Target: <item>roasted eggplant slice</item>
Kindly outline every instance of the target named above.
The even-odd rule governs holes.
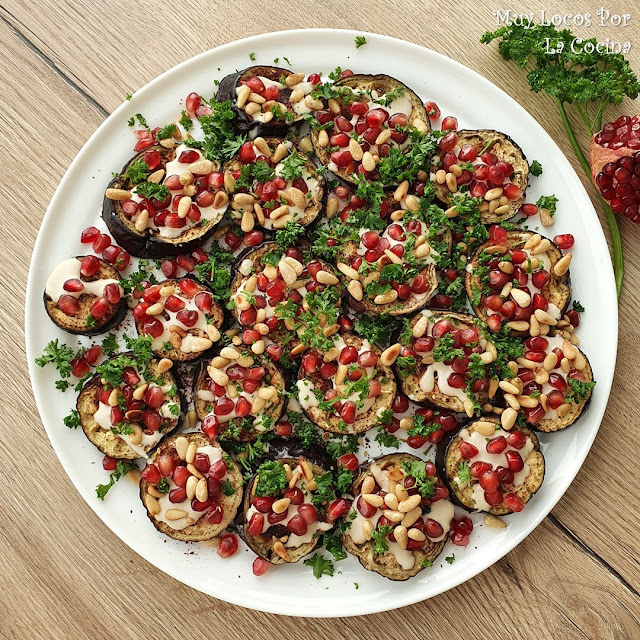
[[[364,432],[376,426],[381,412],[390,409],[396,392],[396,383],[391,369],[382,363],[380,350],[366,340],[352,334],[335,334],[331,337],[333,345],[329,350],[310,349],[302,358],[297,384],[299,403],[310,421],[323,430],[339,434]]]
[[[508,432],[502,429],[498,418],[489,414],[462,428],[451,440],[447,446],[444,461],[445,476],[453,495],[460,505],[472,511],[484,511],[497,515],[519,512],[542,485],[545,471],[545,463],[536,435],[526,427],[514,426]]]
[[[211,443],[202,433],[186,433],[166,439],[152,455],[141,475],[140,496],[150,519],[157,530],[174,539],[186,541],[198,541],[209,540],[224,531],[233,520],[242,501],[242,475],[236,464],[228,457],[217,443]]]
[[[342,247],[337,267],[344,276],[343,280],[350,295],[350,304],[358,313],[400,315],[412,313],[426,305],[430,296],[437,287],[436,262],[441,254],[450,252],[451,236],[449,231],[434,232],[433,237],[420,211],[420,199],[410,193],[395,204],[401,206],[391,215],[394,221],[381,233],[371,230],[361,230],[359,242],[348,242]]]
[[[410,344],[402,348],[396,344],[396,351],[400,356],[396,361],[396,369],[400,378],[403,392],[411,399],[417,402],[429,401],[437,406],[456,412],[465,412],[472,417],[474,403],[470,395],[475,395],[475,404],[481,404],[487,401],[489,384],[488,375],[479,378],[474,365],[474,378],[471,382],[470,355],[494,352],[481,331],[476,327],[474,318],[465,314],[424,310],[411,319],[409,325],[412,331]]]
[[[254,250],[244,254],[231,287],[231,299],[234,303],[231,312],[244,329],[243,338],[253,350],[267,350],[271,357],[279,360],[283,353],[297,353],[303,340],[308,340],[318,332],[323,332],[319,317],[322,313],[327,326],[336,323],[340,307],[340,297],[339,282],[330,265],[305,254],[300,249],[293,247],[283,252],[275,242],[269,242]],[[265,347],[265,342],[274,343]]]
[[[111,182],[105,193],[102,216],[108,228],[118,243],[133,255],[147,258],[183,254],[203,244],[213,231],[227,209],[228,197],[224,188],[223,175],[216,164],[206,159],[199,150],[181,143],[177,148],[169,149],[159,146],[152,147],[137,155],[125,165],[120,175]]]
[[[140,335],[149,335],[153,337],[152,350],[156,356],[178,362],[188,362],[199,358],[220,339],[220,331],[224,318],[224,312],[219,303],[215,301],[211,292],[207,287],[188,277],[175,280],[166,280],[144,289],[140,300],[133,311],[136,327]]]
[[[52,272],[47,280],[43,297],[45,308],[51,320],[63,330],[73,334],[92,335],[108,331],[122,321],[127,311],[127,305],[120,282],[120,274],[115,268],[103,260],[92,255],[73,257],[59,264]]]
[[[466,291],[476,315],[494,330],[498,330],[505,321],[515,335],[537,335],[541,324],[553,324],[563,316],[570,299],[570,279],[569,268],[570,256],[564,256],[561,250],[550,240],[530,231],[505,231],[500,229],[500,243],[490,240],[480,245],[468,263],[465,278]]]
[[[483,224],[491,224],[513,217],[524,202],[529,172],[529,166],[524,154],[518,145],[505,134],[492,130],[461,130],[455,133],[458,141],[453,141],[453,147],[445,151],[441,148],[432,169],[431,179],[435,186],[438,199],[451,205],[453,196],[463,185],[468,187],[470,195],[485,200],[481,206]],[[474,169],[468,166],[467,162],[476,165]]]
[[[147,363],[140,362],[130,352],[119,355],[100,365],[96,374],[84,385],[77,399],[77,409],[83,431],[89,440],[105,454],[113,458],[134,459],[144,457],[166,436],[178,427],[186,406],[181,390],[181,383],[176,370],[167,367],[169,361],[152,360]],[[105,384],[101,381],[108,370],[109,382]]]
[[[308,554],[316,547],[322,532],[333,528],[334,524],[327,521],[327,503],[320,500],[318,495],[314,493],[317,487],[316,479],[326,473],[319,466],[302,457],[298,459],[283,458],[263,463],[247,487],[244,502],[244,534],[246,542],[256,554],[273,564],[295,563]]]
[[[345,548],[358,558],[363,567],[395,581],[402,581],[414,576],[430,563],[434,562],[444,548],[454,514],[454,505],[447,499],[448,491],[435,474],[435,466],[407,453],[395,453],[378,458],[368,465],[354,483],[352,490],[354,497],[350,513],[346,520],[350,524],[342,538]],[[386,493],[384,499],[380,494],[381,490]]]
[[[283,375],[271,360],[232,346],[221,348],[220,354],[210,361],[202,362],[195,378],[194,396],[196,413],[205,426],[215,429],[228,440],[243,441],[253,440],[266,431],[271,429],[282,413],[285,402],[285,381]]]
[[[505,397],[513,409],[521,409],[532,428],[538,431],[555,432],[571,426],[588,408],[594,383],[593,373],[588,360],[584,354],[567,339],[568,334],[560,331],[555,335],[531,337],[525,341],[525,350],[522,357],[517,360],[517,379],[503,382],[514,384],[521,393],[517,396],[514,392]]]
[[[326,108],[327,100],[318,98],[318,109],[315,114],[318,123],[322,128],[311,128],[311,139],[319,160],[336,175],[347,182],[354,183],[359,175],[377,181],[381,181],[376,159],[387,157],[393,148],[405,152],[412,143],[411,137],[404,129],[408,126],[415,127],[421,135],[430,132],[429,121],[421,99],[408,87],[398,80],[386,75],[375,75],[359,74],[344,78],[328,89],[340,110],[339,114]],[[332,120],[334,124],[332,128],[324,127]]]
[[[257,128],[260,133],[274,135],[282,133],[289,125],[301,120],[303,115],[313,111],[306,98],[311,92],[315,83],[320,81],[318,76],[305,78],[305,74],[292,72],[283,68],[267,66],[253,66],[227,76],[220,82],[216,98],[220,101],[230,100],[237,115],[236,126],[241,132]]]
[[[299,152],[293,141],[275,137],[265,138],[259,137],[242,145],[237,155],[225,164],[225,174],[231,174],[236,181],[232,196],[231,217],[239,222],[245,233],[251,231],[256,225],[269,230],[283,229],[288,222],[295,222],[307,227],[316,219],[322,210],[325,192],[325,179],[319,175],[315,166],[307,157]]]

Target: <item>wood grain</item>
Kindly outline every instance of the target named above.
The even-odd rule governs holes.
[[[640,284],[640,228],[622,220],[628,274],[620,310],[620,343],[617,371],[609,406],[594,448],[575,482],[547,520],[506,558],[461,587],[421,604],[363,619],[295,620],[252,612],[209,598],[169,578],[138,557],[106,529],[72,487],[50,447],[32,397],[23,352],[24,289],[32,248],[43,213],[64,171],[87,138],[122,99],[166,69],[195,54],[238,37],[287,28],[334,27],[376,31],[429,46],[479,71],[519,100],[548,131],[578,168],[559,120],[548,99],[530,93],[524,77],[477,40],[481,33],[496,26],[492,11],[507,8],[489,0],[461,1],[453,7],[413,0],[310,3],[300,12],[298,3],[281,0],[266,4],[258,21],[253,7],[245,4],[114,0],[97,10],[94,3],[77,0],[45,6],[37,0],[7,1],[0,9],[0,58],[3,62],[3,90],[0,128],[5,144],[10,179],[0,181],[0,217],[3,247],[0,264],[6,297],[0,308],[2,330],[0,379],[6,394],[0,412],[6,435],[0,440],[0,463],[5,475],[0,487],[0,523],[4,540],[4,586],[0,595],[5,638],[176,637],[175,609],[186,611],[194,629],[209,629],[218,637],[253,637],[262,631],[289,637],[364,638],[383,637],[422,637],[569,638],[640,638],[637,589],[640,584],[636,466],[628,445],[637,439],[638,362],[640,331],[636,316]],[[640,13],[634,0],[606,2],[607,10],[633,15],[629,28],[596,30],[599,36],[634,42],[629,59],[640,70]],[[516,9],[566,13],[566,3],[534,1]],[[28,465],[15,466],[16,433],[29,442]],[[35,477],[49,490],[25,497],[15,489],[28,487]],[[611,114],[638,111],[638,105],[626,102]],[[584,10],[594,13],[601,4],[588,2]],[[166,611],[157,604],[172,602]],[[622,496],[620,486],[631,488]]]

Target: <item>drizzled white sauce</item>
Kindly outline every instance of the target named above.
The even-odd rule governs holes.
[[[82,295],[93,295],[97,297],[103,296],[104,288],[109,284],[117,284],[119,288],[121,296],[123,295],[123,290],[118,280],[105,278],[88,282],[84,280],[80,273],[80,268],[81,262],[75,258],[70,258],[57,265],[51,273],[46,282],[45,289],[45,293],[55,301],[57,301],[61,295],[68,295],[78,298]],[[64,286],[65,282],[71,279],[77,279],[81,281],[85,287],[80,292],[65,291]]]

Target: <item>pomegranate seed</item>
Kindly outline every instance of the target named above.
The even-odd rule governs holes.
[[[428,517],[425,524],[426,533],[427,537],[433,539],[437,539],[443,536],[444,532],[444,529],[440,523]]]
[[[71,295],[63,294],[58,298],[57,305],[61,312],[68,316],[73,316],[77,315],[80,311],[80,305],[77,298]]]
[[[259,576],[264,575],[268,569],[272,566],[269,562],[260,557],[256,557],[252,565],[252,570],[254,575]]]
[[[92,247],[94,252],[98,254],[102,253],[106,248],[110,246],[111,240],[110,236],[106,234],[99,234],[95,240]]]
[[[561,235],[556,235],[553,239],[553,241],[560,249],[565,250],[571,249],[574,245],[575,241],[573,234],[563,234]]]
[[[448,116],[443,119],[441,127],[443,131],[445,130],[456,131],[458,126],[458,122],[456,118],[452,116]]]
[[[238,549],[238,541],[235,535],[230,534],[228,535],[222,535],[220,541],[218,548],[218,555],[223,558],[227,558],[230,557],[236,553]]]
[[[438,106],[434,101],[425,101],[425,107],[428,117],[432,120],[436,120],[440,118],[441,114],[440,108]]]
[[[470,443],[465,441],[461,441],[459,446],[461,455],[466,459],[471,459],[477,455],[478,455],[478,449],[474,445]]]
[[[340,498],[333,501],[330,505],[328,509],[327,517],[328,521],[332,522],[336,520],[344,515],[350,510],[350,506],[348,501],[344,498]]]
[[[519,512],[523,510],[525,506],[524,501],[518,496],[514,493],[510,493],[505,495],[503,500],[505,505],[509,509],[514,512]]]
[[[488,453],[493,454],[498,454],[503,452],[507,447],[507,439],[503,436],[498,436],[489,440],[486,445],[486,449]]]
[[[527,439],[526,435],[519,431],[512,431],[507,437],[507,441],[509,445],[517,449],[521,449],[525,446]]]
[[[107,455],[103,456],[102,464],[104,471],[114,471],[117,466],[117,459],[111,457]]]
[[[80,274],[86,277],[90,277],[96,274],[99,270],[101,265],[99,259],[92,255],[88,255],[83,257],[80,266]]]
[[[97,238],[100,234],[100,232],[95,226],[90,226],[82,231],[80,239],[81,243],[86,244],[92,244]]]
[[[520,471],[524,468],[524,463],[521,456],[517,451],[510,450],[505,453],[509,468],[514,474]]]
[[[452,151],[455,147],[458,141],[458,136],[455,131],[451,131],[440,138],[439,143],[438,143],[441,150],[446,151]]]
[[[354,472],[358,469],[359,463],[357,458],[355,454],[350,453],[342,456],[338,458],[338,464],[349,471]]]
[[[203,517],[203,521],[207,523],[212,525],[219,524],[222,522],[224,516],[224,512],[223,508],[221,504],[214,504],[207,510]]]
[[[150,463],[143,469],[140,476],[150,484],[157,484],[162,480],[162,476],[159,470],[155,464]]]
[[[197,109],[201,104],[201,98],[199,94],[192,92],[186,97],[185,104],[186,110],[190,113],[194,114]]]
[[[90,367],[88,363],[84,359],[80,358],[75,358],[71,360],[71,365],[72,369],[71,372],[74,377],[78,378],[82,378],[89,373]]]
[[[108,299],[104,297],[100,297],[93,304],[90,309],[90,314],[97,320],[101,319],[105,316],[108,311],[110,307],[110,303]]]
[[[497,473],[493,470],[489,470],[481,474],[479,478],[479,484],[484,490],[489,492],[493,492],[497,491],[499,485],[499,481]]]
[[[494,507],[498,506],[502,503],[503,499],[503,495],[501,491],[497,490],[498,491],[490,492],[484,491],[484,497],[486,501],[490,506]]]

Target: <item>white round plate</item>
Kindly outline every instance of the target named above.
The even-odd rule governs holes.
[[[549,135],[519,104],[487,80],[457,62],[421,46],[375,34],[366,34],[367,44],[356,50],[354,40],[358,32],[335,30],[300,30],[262,35],[228,44],[194,57],[152,81],[121,106],[99,128],[76,157],[54,195],[37,238],[30,269],[26,302],[26,348],[33,388],[45,428],[61,463],[82,496],[111,530],[145,559],[180,581],[213,596],[245,607],[282,614],[323,617],[360,615],[396,608],[432,597],[462,583],[503,557],[539,524],[565,492],[581,466],[595,438],[609,395],[615,364],[618,330],[617,304],[610,258],[602,229],[589,198],[574,170]],[[352,556],[336,565],[336,575],[315,580],[308,566],[298,565],[274,568],[259,578],[251,572],[253,553],[243,548],[229,560],[220,559],[211,545],[186,545],[167,538],[154,530],[138,498],[137,487],[125,478],[113,488],[103,503],[96,498],[95,486],[107,477],[100,464],[102,456],[79,431],[63,426],[63,418],[75,404],[74,391],[56,392],[52,367],[38,368],[33,361],[53,337],[71,343],[70,338],[51,323],[43,309],[42,294],[48,273],[61,260],[84,252],[79,240],[81,230],[99,220],[104,189],[112,174],[132,155],[133,137],[126,120],[136,112],[142,112],[151,124],[164,124],[177,116],[179,102],[191,91],[212,96],[214,79],[250,65],[249,52],[255,52],[256,64],[271,64],[274,58],[288,58],[294,71],[329,73],[338,65],[362,73],[387,73],[407,83],[423,100],[434,99],[445,114],[456,115],[462,128],[493,128],[507,133],[521,146],[529,159],[537,159],[545,167],[542,177],[532,178],[527,200],[534,202],[541,194],[554,194],[560,199],[553,234],[571,232],[577,239],[571,271],[574,295],[586,308],[579,331],[581,345],[590,359],[597,383],[588,413],[572,429],[541,437],[548,465],[544,485],[522,513],[507,517],[508,528],[500,531],[477,525],[468,549],[448,545],[434,566],[408,581],[395,583],[363,569]],[[454,553],[456,561],[449,565],[443,558]],[[498,55],[487,48],[486,56]]]

